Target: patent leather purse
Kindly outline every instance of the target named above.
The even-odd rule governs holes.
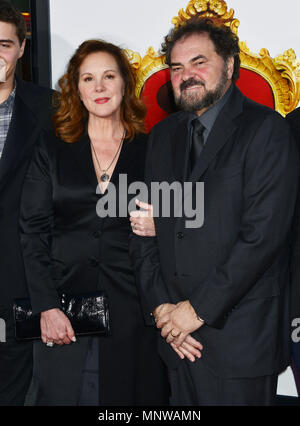
[[[108,335],[110,330],[108,299],[104,290],[95,292],[72,295],[63,294],[60,296],[61,302],[61,309],[70,321],[76,335]],[[16,299],[13,306],[15,326],[15,336],[17,340],[29,340],[41,338],[40,321],[40,314],[33,315],[30,300],[25,299]]]

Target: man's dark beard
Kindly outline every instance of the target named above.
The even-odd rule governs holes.
[[[189,87],[196,85],[200,85],[204,86],[204,83],[193,78],[191,78],[180,85],[181,95],[175,99],[176,104],[179,108],[181,110],[195,113],[211,106],[219,100],[224,94],[225,86],[228,80],[227,73],[227,69],[226,65],[224,65],[221,76],[216,88],[212,90],[206,92],[200,100],[199,97],[199,93],[190,93],[186,99],[183,95],[183,90]]]

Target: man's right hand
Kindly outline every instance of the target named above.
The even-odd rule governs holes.
[[[55,308],[42,312],[41,315],[40,325],[41,327],[41,336],[42,340],[45,344],[48,342],[52,342],[59,345],[69,344],[76,341],[75,334],[70,322],[66,315],[59,309]]]
[[[172,311],[176,308],[176,305],[174,304],[169,303],[165,303],[156,307],[153,313],[156,324],[160,319],[162,317],[166,314]]]
[[[188,335],[184,341],[181,346],[177,347],[174,343],[171,342],[170,344],[174,351],[178,354],[181,359],[187,358],[188,359],[192,362],[194,362],[196,358],[201,358],[202,355],[201,352],[203,349],[203,345],[195,339],[190,335]]]
[[[190,335],[188,335],[182,345],[178,347],[171,342],[170,344],[173,349],[178,355],[182,359],[186,358],[193,362],[194,362],[196,358],[201,358],[202,355],[201,352],[203,348],[202,344],[195,339]],[[176,308],[176,304],[167,303],[160,305],[153,311],[155,322],[158,322],[160,318],[174,310]]]

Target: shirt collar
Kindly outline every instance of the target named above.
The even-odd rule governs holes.
[[[233,84],[231,84],[231,85],[222,98],[218,100],[215,104],[203,113],[199,118],[199,120],[204,127],[210,132],[213,126],[216,119],[224,105],[225,105],[233,90]],[[193,114],[190,119],[189,124],[190,124],[192,120],[196,117],[198,117]]]
[[[13,105],[16,93],[17,82],[15,81],[14,89],[13,90],[10,94],[8,98],[4,102],[0,104],[0,108],[3,109],[8,109]]]

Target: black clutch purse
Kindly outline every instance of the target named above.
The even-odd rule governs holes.
[[[70,321],[76,335],[108,335],[110,330],[109,319],[109,312],[108,301],[106,292],[97,292],[71,295],[61,294],[61,308]],[[40,314],[33,315],[31,305],[29,299],[16,299],[13,307],[15,326],[15,336],[17,340],[29,340],[41,338],[40,321]]]

